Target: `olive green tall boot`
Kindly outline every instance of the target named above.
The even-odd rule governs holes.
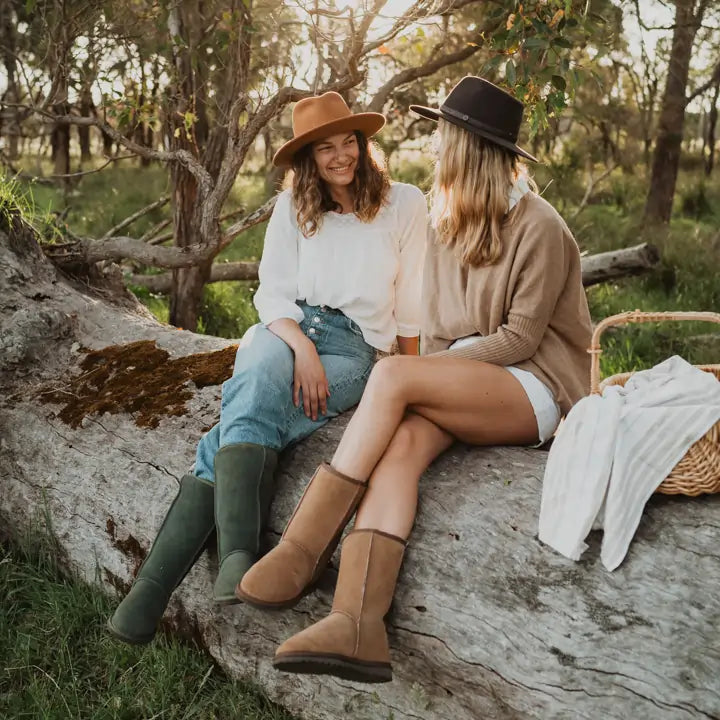
[[[171,594],[184,578],[204,548],[208,539],[214,528],[214,486],[212,482],[192,475],[186,475],[181,479],[178,493],[167,513],[156,538],[138,573],[133,585],[108,622],[108,629],[114,637],[132,644],[145,644],[153,639],[158,624],[168,604]]]
[[[216,454],[214,463],[215,485],[215,520],[217,531],[219,567],[218,574],[213,590],[213,599],[220,604],[231,604],[239,602],[235,595],[235,588],[247,570],[256,562],[259,552],[260,533],[266,521],[274,489],[274,474],[278,457],[277,452],[264,446],[250,443],[238,443],[221,447]]]

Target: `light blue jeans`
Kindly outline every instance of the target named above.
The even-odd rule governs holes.
[[[220,420],[200,441],[197,449],[194,475],[214,482],[214,457],[220,447],[241,442],[258,444],[279,451],[311,434],[331,419],[359,402],[375,360],[376,350],[364,341],[360,328],[340,311],[323,306],[310,306],[298,300],[298,306],[303,310],[304,318],[300,325],[303,332],[314,343],[326,373],[331,394],[327,400],[327,413],[314,421],[305,415],[302,402],[295,408],[292,399],[294,368],[294,354],[286,343],[261,324],[251,327],[244,336],[237,353],[232,377],[223,384]]]

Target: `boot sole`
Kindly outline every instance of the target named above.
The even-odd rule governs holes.
[[[227,606],[236,605],[241,603],[240,599],[234,596],[229,597],[224,597],[220,598],[216,597],[213,597],[213,602],[217,605],[223,606]]]
[[[245,594],[240,588],[239,584],[236,589],[236,602],[242,602],[258,609],[279,610],[288,609],[293,607],[299,603],[305,596],[313,592],[317,587],[320,578],[318,577],[307,586],[303,590],[300,594],[289,600],[274,602],[270,602]]]
[[[390,663],[376,663],[351,659],[340,655],[305,653],[288,653],[276,657],[273,662],[274,667],[279,671],[301,674],[331,675],[346,680],[365,683],[383,683],[392,681],[392,669]]]
[[[106,626],[108,633],[116,639],[131,645],[145,645],[150,643],[155,637],[155,632],[148,636],[137,637],[127,635],[117,630],[112,624],[111,619],[108,619]]]

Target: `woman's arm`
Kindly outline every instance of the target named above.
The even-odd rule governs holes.
[[[267,325],[280,318],[288,318],[294,320],[296,325],[303,320],[303,313],[296,304],[298,280],[298,236],[299,232],[294,216],[294,209],[289,191],[285,191],[279,195],[267,227],[259,270],[260,284],[254,298],[254,303],[262,323]]]
[[[303,332],[296,321],[288,318],[280,318],[270,323],[267,327],[290,347],[294,355],[293,402],[296,408],[299,404],[300,389],[302,392],[303,405],[306,416],[317,421],[319,411],[323,415],[327,413],[327,398],[330,394],[328,380],[323,366],[314,344]]]
[[[398,199],[399,245],[399,268],[395,284],[395,307],[394,312],[397,325],[397,336],[401,354],[418,354],[417,346],[420,327],[422,272],[429,229],[426,199],[416,186],[404,186]]]
[[[506,321],[494,332],[460,348],[445,350],[432,355],[475,359],[498,365],[511,365],[531,358],[535,353],[544,335],[552,317],[558,300],[566,286],[571,251],[578,252],[577,248],[572,248],[559,223],[539,223],[527,232],[520,245],[526,250],[519,261],[522,265],[517,276]]]

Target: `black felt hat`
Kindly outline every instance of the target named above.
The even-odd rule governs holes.
[[[452,90],[439,108],[411,105],[409,110],[423,117],[436,121],[440,118],[481,136],[533,162],[537,162],[536,158],[518,146],[517,141],[524,108],[522,103],[492,83],[480,77],[465,76]]]

